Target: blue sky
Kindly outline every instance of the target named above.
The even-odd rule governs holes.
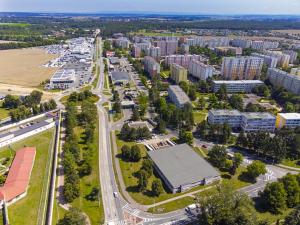
[[[35,11],[44,12],[147,12],[190,13],[213,14],[300,14],[300,0],[0,0],[0,11],[22,11],[31,12]]]

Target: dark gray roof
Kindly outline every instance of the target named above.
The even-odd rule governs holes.
[[[214,177],[219,176],[219,173],[204,159],[194,152],[189,145],[185,144],[181,144],[166,148],[160,150],[152,151],[148,153],[150,157],[159,169],[160,171],[174,188],[181,186],[181,185],[190,184],[204,180],[206,178],[210,178]]]
[[[111,76],[113,81],[116,82],[118,82],[129,81],[130,77],[129,79],[129,74],[127,72],[119,71],[116,71],[112,72]]]

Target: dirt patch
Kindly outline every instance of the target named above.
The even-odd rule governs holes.
[[[19,85],[27,87],[35,87],[39,85],[43,81],[51,77],[58,68],[46,68],[41,66],[50,60],[56,58],[58,55],[53,55],[47,54],[45,50],[38,48],[29,48],[25,49],[4,50],[0,51],[0,83]]]

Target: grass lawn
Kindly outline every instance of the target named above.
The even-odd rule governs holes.
[[[194,118],[194,122],[197,123],[197,124],[202,122],[202,121],[206,120],[208,114],[207,110],[204,110],[200,111],[195,111],[193,112]]]
[[[92,153],[93,155],[91,163],[93,169],[91,174],[87,176],[81,177],[80,182],[80,193],[81,191],[80,197],[74,200],[73,204],[71,205],[80,209],[87,214],[92,224],[103,224],[104,220],[104,213],[102,201],[101,196],[98,201],[90,201],[86,199],[86,196],[90,194],[93,188],[96,187],[100,189],[99,172],[99,165],[98,161],[99,147],[98,143],[99,137],[98,122],[96,122],[95,136],[94,140],[92,144],[93,151]],[[86,145],[83,141],[84,136],[83,132],[85,131],[80,127],[75,128],[75,133],[80,137],[80,141],[81,155],[86,151]]]
[[[119,120],[123,117],[123,112],[119,113],[117,113],[113,114],[113,122],[115,122]]]
[[[95,89],[96,88],[99,80],[100,74],[100,67],[98,66],[96,66],[96,70],[95,74],[96,72],[96,77],[93,82],[92,85]]]
[[[54,129],[51,129],[35,136],[26,139],[16,143],[12,145],[13,150],[17,150],[25,146],[35,146],[37,150],[34,165],[31,176],[28,191],[26,197],[22,199],[8,207],[8,212],[11,225],[12,224],[20,224],[24,225],[39,224],[43,224],[45,217],[44,211],[46,208],[47,198],[47,183],[50,173],[49,169],[51,162],[51,156],[53,148],[54,133]],[[0,151],[1,152],[9,151],[9,148],[2,148]]]
[[[161,75],[162,78],[167,79],[170,77],[170,71],[168,70],[166,71],[162,71],[160,75]]]
[[[109,78],[107,73],[104,73],[105,77],[105,81],[104,86],[105,89],[110,89]]]
[[[184,197],[184,198],[177,200],[164,204],[160,205],[156,207],[150,208],[149,207],[148,212],[153,213],[159,214],[160,213],[165,213],[174,211],[180,208],[183,208],[187,206],[195,203],[195,202],[194,198],[190,197]]]
[[[97,95],[93,94],[89,99],[88,97],[88,100],[94,103],[98,102],[99,101],[99,97]],[[70,95],[66,96],[65,96],[60,99],[60,101],[62,104],[66,104],[68,102],[69,96]],[[79,101],[77,103],[78,106],[82,104],[81,103],[83,102]]]
[[[1,107],[3,106],[3,101],[1,101],[0,104],[0,120],[5,118],[9,117],[9,110],[5,108]]]
[[[291,167],[300,168],[300,164],[298,165],[299,160],[293,160],[285,159],[280,163],[283,165]]]
[[[149,205],[163,201],[174,197],[182,195],[186,193],[203,189],[209,186],[199,186],[192,189],[187,192],[183,193],[175,193],[177,194],[170,193],[165,190],[159,197],[153,197],[151,192],[151,188],[152,182],[156,179],[160,179],[154,174],[148,179],[148,183],[147,190],[143,193],[139,192],[137,189],[138,182],[138,178],[135,177],[135,173],[139,171],[142,165],[142,159],[138,162],[131,162],[123,161],[120,157],[119,159],[120,165],[123,177],[124,182],[127,188],[127,190],[133,199],[140,204]],[[134,142],[125,142],[117,138],[118,132],[116,132],[118,150],[118,154],[121,154],[121,149],[123,145],[131,146],[137,144]],[[147,157],[147,151],[144,145],[139,144],[138,146],[140,147],[142,153],[142,157],[145,158]],[[178,209],[181,207],[179,206],[176,208]]]

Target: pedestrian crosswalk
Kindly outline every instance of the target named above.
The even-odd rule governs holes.
[[[131,215],[135,217],[138,217],[142,219],[144,223],[145,222],[150,222],[156,220],[153,218],[146,218],[140,215],[141,211],[138,209],[133,208],[127,203],[121,208],[125,211]]]

